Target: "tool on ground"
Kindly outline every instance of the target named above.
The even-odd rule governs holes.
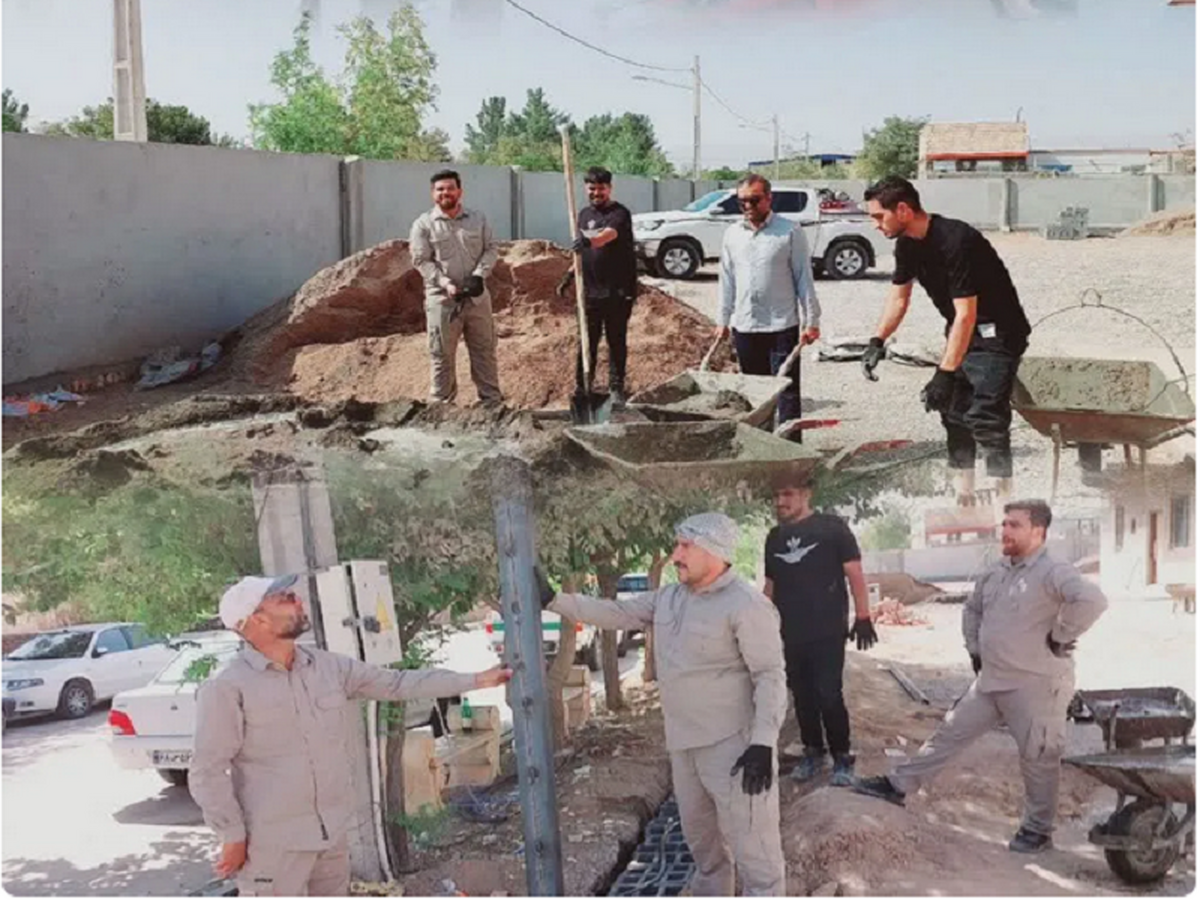
[[[714,354],[724,337],[719,333],[712,343],[702,360],[699,367],[699,371],[703,372],[707,371]]]
[[[805,345],[803,342],[797,344],[779,368],[777,372],[777,377],[790,379],[789,373],[794,365],[799,365],[801,353]],[[799,427],[798,420],[789,420],[788,422],[780,423],[773,433],[780,438],[793,434]]]
[[[577,386],[571,401],[571,417],[575,424],[600,424],[607,420],[611,411],[612,397],[610,393],[601,393],[593,391],[589,346],[585,291],[582,269],[582,254],[573,250],[572,257],[580,339],[580,354],[583,376],[583,386]],[[572,235],[577,227],[577,215],[569,127],[565,125],[559,127],[562,139],[563,162],[569,221]]]

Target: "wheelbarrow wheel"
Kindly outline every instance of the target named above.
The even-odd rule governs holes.
[[[1176,842],[1161,849],[1139,850],[1105,849],[1105,858],[1111,870],[1126,883],[1133,885],[1152,883],[1163,879],[1180,856],[1180,843]],[[1105,829],[1109,835],[1149,839],[1156,831],[1169,834],[1178,827],[1178,821],[1173,812],[1167,809],[1167,820],[1159,830],[1164,810],[1163,804],[1144,799],[1140,799],[1122,808],[1109,819]]]

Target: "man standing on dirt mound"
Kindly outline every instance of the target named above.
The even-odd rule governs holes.
[[[885,355],[884,342],[899,328],[908,310],[914,280],[919,282],[946,321],[946,344],[940,364],[921,394],[926,410],[939,412],[946,434],[952,485],[961,506],[974,505],[976,449],[984,450],[987,473],[1003,503],[1012,496],[1011,393],[1031,329],[1006,266],[988,240],[968,223],[924,212],[917,189],[903,177],[885,177],[864,192],[869,214],[882,234],[896,241],[893,286],[881,319],[862,361],[864,373],[871,382],[879,380],[874,371]]]
[[[484,282],[498,259],[498,250],[489,224],[483,214],[463,206],[461,180],[456,171],[442,170],[431,177],[433,208],[416,219],[410,232],[410,247],[413,263],[423,278],[431,368],[431,400],[436,403],[452,403],[457,395],[456,359],[459,339],[466,338],[471,373],[480,401],[488,405],[503,403],[498,376],[497,341],[490,295]]]
[[[578,212],[577,235],[572,249],[581,254],[587,317],[590,372],[594,372],[601,335],[607,336],[610,390],[615,408],[623,408],[627,399],[626,388],[627,342],[628,326],[637,294],[637,268],[631,214],[626,207],[612,199],[612,173],[597,165],[586,170],[585,181],[590,205]],[[577,358],[576,376],[577,394],[590,392],[590,386],[583,385],[582,352]],[[575,278],[573,265],[557,286],[556,294],[563,297]]]
[[[867,650],[878,641],[870,615],[868,595],[858,543],[843,518],[812,510],[812,483],[809,474],[797,471],[780,474],[774,481],[774,503],[778,525],[767,534],[764,551],[766,596],[773,600],[780,613],[788,682],[792,695],[805,753],[790,777],[802,782],[815,778],[825,766],[827,748],[834,765],[831,784],[844,787],[853,784],[854,758],[851,751],[849,718],[842,693],[846,640],[856,639],[858,650]],[[855,620],[847,630],[848,605],[847,580],[854,598]]]
[[[676,544],[672,557],[680,582],[618,602],[586,596],[556,594],[540,569],[536,570],[543,608],[604,629],[635,630],[654,625],[654,647],[673,785],[685,837],[698,867],[690,889],[694,896],[727,896],[733,893],[736,869],[746,895],[785,896],[785,867],[781,844],[775,750],[786,707],[786,685],[778,614],[768,599],[732,571],[731,562],[738,539],[738,526],[721,513],[703,513],[684,520],[676,527]]]
[[[815,292],[811,256],[803,230],[772,211],[771,183],[761,175],[749,174],[738,182],[737,197],[744,220],[729,226],[724,235],[720,260],[717,338],[732,336],[740,371],[744,374],[787,377],[792,383],[780,396],[777,407],[777,426],[801,418],[800,367],[798,356],[787,373],[779,371],[798,345],[812,343],[820,338],[820,306]]]
[[[1002,722],[1017,742],[1025,791],[1025,807],[1021,825],[1008,847],[1014,852],[1035,853],[1051,847],[1057,807],[1061,756],[1065,747],[1067,710],[1074,692],[1074,650],[1077,639],[1093,625],[1107,607],[1107,600],[1097,587],[1083,578],[1074,566],[1051,558],[1044,544],[1053,513],[1041,499],[1007,503],[1002,527],[1003,559],[983,574],[963,610],[963,634],[977,679],[912,760],[897,767],[892,775],[858,780],[855,791],[903,805],[906,794],[929,782],[952,758]]]

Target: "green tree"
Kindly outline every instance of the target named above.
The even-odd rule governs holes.
[[[720,181],[737,181],[746,174],[748,170],[738,170],[727,166],[723,166],[715,169],[704,170],[702,176],[704,179]]]
[[[674,170],[658,143],[652,122],[648,116],[627,112],[618,117],[608,114],[590,117],[576,135],[580,167],[596,165],[604,166],[614,173],[648,177],[667,177],[673,174]]]
[[[25,132],[29,109],[28,104],[21,104],[15,98],[11,89],[4,89],[2,93],[3,132]]]
[[[250,106],[250,123],[255,147],[276,151],[360,156],[373,159],[450,160],[447,134],[439,129],[425,129],[422,121],[435,106],[437,91],[433,78],[437,61],[425,37],[423,22],[411,3],[405,3],[389,16],[386,35],[380,32],[369,17],[360,16],[338,29],[348,42],[343,71],[334,81],[312,59],[310,35],[312,19],[306,12],[295,30],[293,47],[276,55],[271,68],[271,82],[283,99],[279,102]]]
[[[237,146],[238,142],[230,136],[213,134],[208,119],[191,112],[186,106],[165,104],[149,98],[146,104],[147,138],[150,142],[200,145]],[[80,114],[64,122],[52,123],[43,130],[45,134],[87,138],[101,140],[112,140],[114,133],[114,104],[111,97],[97,107],[84,107]]]
[[[507,117],[507,99],[498,95],[484,99],[474,125],[468,124],[466,128],[467,160],[474,164],[488,164],[495,156],[499,148],[500,142],[506,133]]]
[[[855,171],[863,178],[874,180],[890,175],[912,178],[917,174],[919,153],[919,137],[922,127],[928,122],[928,118],[906,118],[894,116],[887,118],[879,128],[873,129],[864,135],[863,149],[855,164]]]
[[[906,549],[911,546],[911,523],[904,511],[895,507],[889,507],[883,514],[869,520],[862,529],[860,543],[864,550],[891,550]]]

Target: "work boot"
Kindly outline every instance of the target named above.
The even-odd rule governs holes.
[[[610,388],[610,392],[612,399],[612,408],[615,410],[625,410],[628,398],[623,384],[619,382],[614,382]]]
[[[851,786],[856,793],[888,801],[899,806],[905,806],[905,794],[894,787],[887,776],[872,777],[856,779]]]
[[[1053,843],[1051,837],[1022,827],[1018,831],[1008,845],[1010,851],[1027,854],[1036,854],[1051,848]]]
[[[851,753],[835,755],[833,773],[829,783],[833,786],[846,787],[852,786],[854,782],[854,768],[856,759]]]
[[[955,495],[957,505],[961,507],[972,507],[976,505],[975,469],[956,469],[952,468],[950,472],[952,489]]]
[[[800,782],[808,782],[819,776],[825,767],[826,757],[824,753],[807,752],[790,772],[790,777],[794,780]]]

